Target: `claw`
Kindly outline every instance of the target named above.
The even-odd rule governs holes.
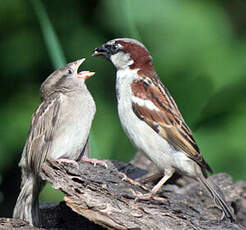
[[[130,178],[125,174],[123,173],[119,173],[120,176],[122,176],[122,181],[128,182],[129,183],[135,186],[138,186],[143,189],[147,191],[150,191],[147,187],[140,183]]]
[[[135,199],[135,201],[143,200],[147,200],[154,199],[154,200],[162,202],[167,201],[167,200],[161,197],[159,197],[155,195],[150,192],[151,193],[141,194],[137,195]]]
[[[81,161],[87,162],[93,164],[95,166],[98,164],[104,166],[106,168],[108,168],[107,164],[103,161],[102,160],[94,159],[89,158],[85,156],[84,155],[81,159]]]
[[[71,164],[75,166],[78,166],[78,163],[76,161],[64,158],[61,158],[56,160],[58,163],[66,163]]]

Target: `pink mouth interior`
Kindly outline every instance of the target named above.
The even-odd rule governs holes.
[[[81,75],[88,73],[91,73],[88,71],[82,71],[76,74]]]

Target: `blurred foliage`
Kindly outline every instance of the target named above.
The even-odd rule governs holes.
[[[235,180],[240,179],[246,179],[245,165],[246,161],[246,144],[245,140],[246,122],[246,71],[245,67],[246,53],[246,2],[241,0],[232,1],[188,0],[157,0],[153,1],[129,0],[90,0],[52,1],[16,0],[6,1],[0,0],[0,11],[1,88],[0,95],[1,117],[0,148],[0,216],[10,216],[19,191],[20,177],[20,170],[17,166],[19,161],[29,127],[31,115],[40,103],[39,94],[39,87],[46,77],[66,60],[69,62],[85,56],[87,60],[83,65],[83,69],[88,69],[96,72],[95,76],[87,82],[88,87],[93,95],[97,106],[97,111],[92,130],[97,147],[97,151],[93,151],[92,156],[101,159],[108,158],[125,161],[130,160],[135,151],[121,128],[117,113],[114,84],[115,84],[114,69],[109,62],[91,57],[92,50],[108,40],[118,37],[133,37],[143,42],[151,52],[157,72],[175,99],[187,123],[191,128],[205,158],[216,172],[229,172]],[[55,192],[47,185],[41,195],[42,200],[54,201],[59,199],[63,196]]]

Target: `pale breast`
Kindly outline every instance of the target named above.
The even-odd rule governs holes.
[[[56,129],[51,149],[49,156],[54,159],[62,158],[66,158],[76,160],[82,151],[87,141],[89,134],[90,129],[95,112],[95,104],[91,96],[85,95],[80,95],[73,97],[69,97],[62,95],[62,101],[60,113],[63,113],[63,115],[59,120]],[[73,108],[72,112],[69,108]]]
[[[118,111],[120,120],[123,128],[127,135],[131,141],[137,148],[143,152],[155,163],[161,168],[163,169],[172,167],[173,163],[173,153],[177,151],[164,139],[157,134],[149,125],[139,119],[135,114],[132,109],[132,104],[131,99],[133,95],[131,91],[130,85],[135,78],[136,74],[132,74],[125,71],[118,71],[116,84],[118,104]]]

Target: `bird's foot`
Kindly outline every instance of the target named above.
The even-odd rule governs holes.
[[[76,161],[64,158],[61,158],[56,160],[58,163],[64,163],[73,164],[71,165],[77,166],[78,164]]]
[[[133,185],[136,186],[138,186],[147,191],[150,191],[147,187],[140,183],[130,178],[125,174],[123,173],[119,173],[120,176],[122,176],[122,180],[128,182]]]
[[[150,192],[151,193],[141,194],[137,194],[135,200],[135,201],[144,200],[149,200],[151,199],[162,202],[168,201],[166,199],[158,196]]]
[[[104,161],[93,158],[94,159],[90,158],[89,158],[85,156],[84,156],[79,160],[93,164],[95,166],[98,164],[104,166],[105,168],[109,168],[108,167],[107,165]]]

